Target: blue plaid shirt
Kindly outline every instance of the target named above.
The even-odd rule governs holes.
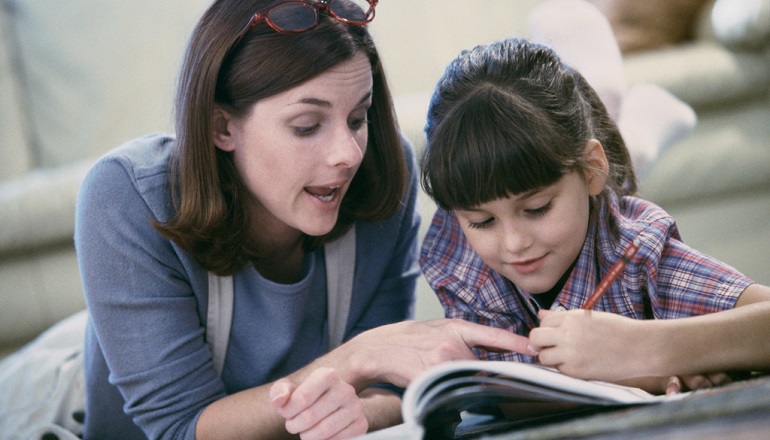
[[[599,205],[598,221],[591,222],[583,248],[568,279],[552,305],[552,310],[562,307],[569,310],[580,308],[595,287],[634,239],[639,238],[640,250],[594,308],[636,319],[666,319],[700,315],[733,308],[738,297],[753,281],[728,265],[687,246],[682,242],[674,219],[653,203],[635,197],[623,197],[620,204],[613,196],[608,206]],[[453,212],[438,209],[422,245],[420,264],[427,281],[438,295],[447,316],[505,329],[525,336],[540,323],[537,314],[538,306],[531,296],[485,264],[469,244]],[[511,353],[499,354],[481,351],[476,352],[482,359],[534,361],[533,357]],[[605,214],[608,208],[618,227],[619,237],[610,233]]]

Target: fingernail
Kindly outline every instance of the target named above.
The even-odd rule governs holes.
[[[278,391],[276,390],[277,386],[272,386],[269,392],[269,400],[271,404],[285,397],[287,393],[286,394],[286,390],[282,390]]]

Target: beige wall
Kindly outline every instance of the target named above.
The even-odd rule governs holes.
[[[377,8],[377,15],[370,28],[378,46],[395,95],[406,95],[431,90],[445,67],[460,51],[474,46],[514,35],[521,35],[525,32],[527,14],[541,0],[381,0]]]

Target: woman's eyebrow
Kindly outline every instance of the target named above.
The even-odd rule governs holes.
[[[325,108],[333,108],[333,104],[330,102],[322,99],[309,97],[307,98],[303,98],[292,104],[305,104],[312,105]],[[372,95],[371,90],[363,96],[357,104],[358,105],[362,104],[369,100]]]
[[[332,108],[333,106],[331,102],[324,100],[316,98],[303,98],[293,104],[305,104],[312,105],[325,108]]]
[[[361,104],[365,102],[371,98],[374,92],[370,91],[366,93],[359,102],[359,104]]]

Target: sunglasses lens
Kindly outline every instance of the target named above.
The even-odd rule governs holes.
[[[328,9],[337,17],[343,20],[353,23],[365,23],[371,21],[373,13],[370,3],[366,0],[356,0],[338,1],[333,0],[328,3]]]
[[[276,27],[285,32],[299,32],[307,30],[315,26],[317,20],[316,9],[308,4],[300,2],[288,2],[277,6],[271,9],[268,14],[267,19]]]

